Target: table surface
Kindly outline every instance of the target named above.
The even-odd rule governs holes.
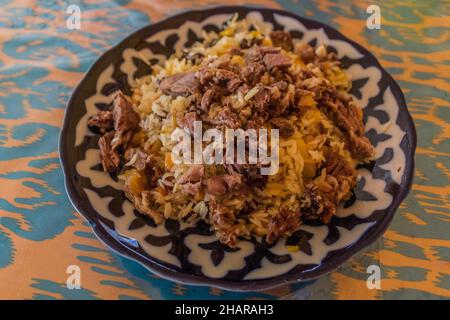
[[[215,1],[174,1],[170,0],[134,1],[73,1],[81,7],[81,30],[66,29],[66,3],[57,1],[20,1],[0,0],[0,297],[18,299],[173,299],[222,298],[249,299],[298,298],[321,299],[422,299],[450,297],[450,212],[449,196],[450,164],[450,98],[450,3],[446,1],[379,1],[382,19],[381,30],[369,30],[366,26],[368,1],[248,1],[244,3],[281,8],[328,24],[369,49],[393,76],[404,92],[418,131],[415,180],[410,193],[397,212],[391,225],[384,236],[336,271],[318,280],[258,293],[234,293],[212,288],[181,285],[155,276],[138,264],[112,253],[94,236],[88,224],[75,212],[65,193],[57,146],[65,105],[74,87],[99,55],[134,30],[182,10],[221,4]],[[368,290],[366,283],[368,265],[380,265],[382,275],[381,290]],[[81,271],[81,290],[69,290],[66,285],[68,265],[78,265]],[[245,4],[241,1],[230,0],[226,4]]]

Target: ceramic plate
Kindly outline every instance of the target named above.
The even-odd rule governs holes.
[[[185,283],[214,286],[234,290],[261,290],[287,283],[315,278],[332,271],[361,249],[371,244],[386,230],[397,208],[408,192],[412,181],[416,140],[415,130],[400,88],[367,50],[326,25],[279,10],[238,7],[220,7],[206,10],[185,12],[136,31],[103,55],[95,62],[73,93],[67,107],[60,139],[60,154],[68,194],[74,206],[88,220],[97,236],[114,251],[138,262],[160,276]],[[267,31],[275,29],[289,31],[293,37],[314,45],[325,44],[336,52],[353,81],[351,93],[363,109],[366,134],[376,149],[375,160],[359,168],[360,179],[353,197],[340,207],[336,216],[329,225],[314,223],[305,224],[289,238],[280,240],[271,246],[256,239],[239,241],[237,249],[231,249],[221,244],[206,224],[189,225],[170,220],[157,227],[150,218],[140,215],[123,195],[121,183],[102,172],[97,144],[97,137],[87,129],[87,121],[90,116],[108,107],[112,100],[111,94],[118,89],[128,94],[135,80],[151,72],[151,66],[144,62],[161,63],[177,49],[189,46],[201,37],[201,30],[218,30],[235,11],[240,17],[252,20]],[[297,244],[301,249],[297,252],[289,252],[285,246]]]

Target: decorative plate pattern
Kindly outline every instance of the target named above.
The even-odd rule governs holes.
[[[383,233],[410,187],[414,164],[413,159],[416,142],[415,130],[400,89],[369,52],[328,26],[278,10],[237,7],[220,7],[206,10],[186,12],[136,31],[100,58],[91,68],[73,93],[66,110],[65,119],[60,139],[60,155],[65,175],[67,191],[75,207],[90,223],[97,236],[111,248],[121,254],[139,262],[161,276],[185,283],[209,285],[235,290],[262,290],[289,282],[315,278],[333,270],[362,248],[370,244]],[[290,237],[269,246],[260,239],[241,240],[236,249],[231,249],[219,243],[205,222],[192,225],[170,220],[157,227],[150,218],[140,215],[123,195],[121,183],[102,171],[97,144],[97,137],[87,130],[87,121],[90,116],[107,107],[112,101],[111,94],[118,88],[128,94],[135,80],[150,72],[152,64],[162,62],[178,48],[189,46],[200,38],[202,30],[217,30],[235,12],[257,24],[266,31],[276,29],[290,31],[293,37],[314,45],[327,44],[342,61],[353,82],[351,93],[363,109],[366,134],[376,149],[375,161],[359,167],[360,180],[352,198],[339,208],[337,215],[329,225],[310,223],[304,225]],[[299,252],[289,252],[285,246],[299,244]]]

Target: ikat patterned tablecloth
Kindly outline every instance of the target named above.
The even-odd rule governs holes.
[[[370,50],[401,86],[417,128],[418,138],[415,178],[411,192],[401,206],[385,235],[362,253],[358,254],[336,271],[318,280],[280,288],[265,292],[235,293],[212,288],[182,285],[157,277],[138,264],[112,253],[94,236],[88,224],[75,212],[65,193],[57,146],[65,105],[72,91],[92,63],[105,51],[133,31],[145,25],[184,10],[221,5],[221,1],[149,0],[117,0],[113,1],[75,0],[0,0],[0,299],[267,299],[286,298],[309,299],[445,299],[450,297],[450,98],[450,2],[444,0],[428,1],[350,1],[254,0],[245,2],[230,0],[226,4],[257,5],[284,9],[328,24]],[[369,289],[367,285],[367,268],[373,264],[381,269],[381,289]],[[380,29],[367,28],[367,7],[372,4],[379,5],[381,17]],[[68,266],[78,266],[81,272],[81,289],[71,289],[66,286]],[[81,29],[68,29],[69,5],[76,5],[81,15]]]

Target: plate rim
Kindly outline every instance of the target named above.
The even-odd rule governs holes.
[[[89,224],[96,237],[111,250],[123,257],[137,262],[151,272],[171,281],[179,282],[188,285],[211,286],[226,290],[239,291],[257,291],[266,290],[284,285],[315,279],[334,271],[351,257],[372,244],[387,230],[399,206],[407,196],[413,183],[415,162],[414,158],[417,142],[417,135],[415,125],[407,106],[403,92],[398,84],[389,73],[385,70],[377,59],[368,49],[348,38],[338,30],[322,22],[310,19],[288,11],[260,6],[212,6],[202,9],[192,10],[186,9],[137,29],[129,34],[105,51],[92,63],[79,82],[74,88],[66,105],[58,145],[59,156],[64,178],[64,186],[69,199],[74,208]],[[365,238],[354,243],[350,249],[345,251],[337,258],[329,262],[324,270],[293,271],[292,269],[280,275],[269,278],[241,281],[216,279],[174,271],[155,261],[150,261],[141,254],[125,246],[119,241],[113,238],[103,227],[101,221],[93,219],[88,209],[81,206],[81,202],[69,175],[69,166],[67,162],[67,146],[65,142],[68,132],[71,111],[74,107],[74,100],[94,69],[98,68],[101,63],[110,56],[117,47],[122,46],[132,37],[150,28],[157,29],[159,25],[165,24],[186,14],[199,14],[206,17],[216,14],[239,12],[237,11],[249,12],[253,11],[264,12],[286,16],[320,27],[352,45],[374,64],[385,78],[398,104],[399,113],[396,120],[405,117],[405,134],[409,147],[401,150],[405,153],[405,171],[399,186],[399,191],[386,211],[385,216],[376,226],[375,231],[371,225],[364,233]]]

